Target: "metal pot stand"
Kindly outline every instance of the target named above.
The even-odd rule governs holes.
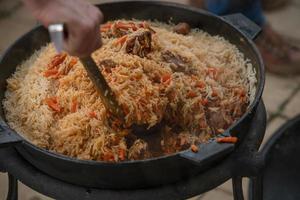
[[[296,200],[300,199],[300,192],[299,188],[300,184],[300,162],[299,158],[300,150],[300,114],[281,126],[274,134],[264,147],[262,151],[262,155],[265,161],[265,166],[263,170],[262,185],[263,200]],[[254,186],[250,181],[250,191]],[[249,194],[251,199],[252,194]]]

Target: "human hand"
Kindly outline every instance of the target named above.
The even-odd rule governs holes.
[[[103,20],[103,16],[100,10],[96,7],[86,1],[82,0],[23,0],[28,7],[31,11],[34,17],[36,17],[46,28],[51,24],[63,23],[65,26],[67,32],[66,33],[64,41],[64,50],[68,52],[69,54],[74,56],[83,57],[89,55],[101,46],[101,38],[99,28],[100,24]]]

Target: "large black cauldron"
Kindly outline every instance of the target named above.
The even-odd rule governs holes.
[[[201,146],[201,150],[197,154],[193,153],[188,150],[174,154],[151,159],[136,161],[129,161],[118,163],[110,163],[95,161],[86,161],[75,159],[44,150],[36,146],[25,140],[14,131],[9,128],[5,121],[5,116],[1,107],[0,147],[15,145],[20,154],[33,165],[42,171],[52,176],[70,183],[97,188],[113,188],[118,189],[141,188],[160,185],[180,180],[194,175],[216,164],[232,151],[236,147],[232,144],[218,144],[213,140],[209,143]],[[104,14],[106,20],[110,20],[123,18],[128,19],[136,18],[137,19],[158,20],[164,22],[168,22],[171,18],[174,23],[181,22],[187,22],[193,27],[197,27],[213,35],[221,35],[239,48],[240,51],[250,60],[257,72],[257,90],[255,99],[241,119],[231,126],[224,135],[237,135],[241,141],[248,132],[249,128],[262,94],[264,83],[264,68],[262,60],[259,53],[252,41],[259,31],[259,28],[240,14],[222,17],[218,17],[207,12],[178,4],[147,1],[123,1],[98,5]],[[12,45],[5,53],[0,61],[0,101],[2,102],[6,88],[6,79],[12,75],[19,64],[28,58],[31,54],[49,41],[48,34],[45,28],[40,26],[35,28],[23,36]]]

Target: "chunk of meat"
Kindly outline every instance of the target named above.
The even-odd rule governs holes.
[[[181,72],[190,73],[191,71],[188,67],[188,59],[182,56],[178,55],[175,54],[168,50],[163,52],[162,52],[161,56],[164,61],[171,64],[170,66],[174,73],[175,72]]]
[[[184,23],[178,23],[173,29],[173,31],[179,34],[186,35],[190,32],[190,28],[189,24],[182,22]]]
[[[100,66],[104,68],[103,69],[108,73],[111,73],[112,72],[111,69],[115,67],[116,67],[117,64],[112,60],[110,59],[103,59],[105,60],[101,60],[99,63]]]
[[[128,36],[128,38],[126,42],[126,48],[125,48],[127,53],[133,54],[143,58],[144,57],[151,51],[151,40],[152,40],[151,36],[151,32],[148,30],[139,30]]]

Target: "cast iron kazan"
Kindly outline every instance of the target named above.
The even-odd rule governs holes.
[[[5,115],[1,106],[0,135],[0,146],[14,146],[23,157],[40,170],[52,176],[70,183],[91,187],[100,188],[123,189],[151,187],[173,182],[190,177],[216,164],[235,149],[233,144],[218,144],[213,140],[206,144],[201,144],[199,153],[193,153],[189,150],[183,151],[178,153],[151,159],[116,163],[111,163],[96,161],[87,161],[75,159],[51,152],[36,146],[27,141],[7,125],[5,121]],[[106,21],[123,18],[127,19],[156,20],[168,23],[171,19],[173,23],[186,22],[194,28],[199,28],[213,35],[221,35],[232,43],[250,60],[256,71],[257,87],[255,98],[248,110],[242,117],[228,129],[224,135],[236,135],[241,141],[247,133],[263,91],[264,81],[264,68],[262,60],[258,51],[252,41],[260,30],[257,26],[243,16],[239,14],[221,17],[216,16],[207,12],[186,6],[177,4],[163,2],[131,1],[122,1],[98,5],[104,14]],[[12,45],[4,54],[0,62],[0,101],[2,102],[6,88],[6,79],[13,74],[17,66],[25,60],[42,46],[46,44],[49,40],[48,32],[45,28],[38,26],[23,36]]]

